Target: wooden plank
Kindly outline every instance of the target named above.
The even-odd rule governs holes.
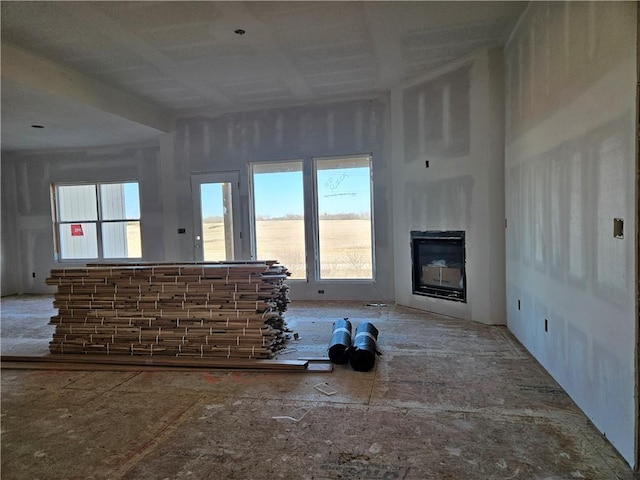
[[[329,373],[333,371],[333,364],[329,362],[330,363],[326,363],[314,362],[308,364],[306,371],[310,373]]]
[[[2,355],[0,361],[4,368],[5,362],[42,363],[60,363],[83,364],[142,366],[187,368],[197,369],[220,368],[290,371],[306,370],[309,362],[294,360],[256,360],[224,359],[181,357],[105,355],[71,355],[58,354],[47,356],[31,357]]]
[[[237,368],[227,365],[222,367],[208,368],[181,366],[160,366],[138,365],[115,365],[88,363],[50,362],[3,362],[0,366],[0,370],[37,370],[60,371],[103,371],[126,372],[167,372],[204,371],[219,370],[228,371],[230,370],[248,372],[293,373],[332,373],[332,368],[323,367],[322,369],[314,368],[289,370],[279,369],[270,370],[266,368],[259,369],[243,368]]]
[[[239,360],[272,357],[286,340],[283,314],[289,301],[287,297],[288,287],[283,282],[289,276],[286,267],[278,265],[276,261],[241,261],[235,262],[94,263],[86,266],[53,269],[46,283],[58,286],[53,305],[59,312],[49,322],[57,327],[49,347],[51,352],[57,354],[151,355],[209,357],[218,360]]]

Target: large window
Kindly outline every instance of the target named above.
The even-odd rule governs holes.
[[[251,168],[253,190],[255,255],[258,260],[275,259],[288,268],[292,279],[306,279],[305,226],[303,182],[303,165],[301,161],[263,164],[253,164]]]
[[[314,159],[314,167],[316,186],[319,275],[319,279],[373,279],[373,269],[371,187],[371,160],[370,156]]]
[[[305,246],[313,247],[314,268],[313,275],[317,280],[373,279],[373,239],[371,181],[371,157],[367,155],[335,158],[313,158],[306,165],[303,161],[251,164],[251,175],[253,190],[254,224],[254,248],[257,259],[275,259],[292,271],[292,279],[307,279],[307,253]],[[308,168],[310,175],[303,175],[305,164]],[[305,238],[314,238],[313,242],[305,242]],[[304,191],[315,193],[305,197]]]
[[[113,259],[142,258],[141,247],[139,193],[138,182],[123,183],[84,184],[80,185],[55,185],[52,190],[55,235],[58,258],[62,260],[81,259]]]

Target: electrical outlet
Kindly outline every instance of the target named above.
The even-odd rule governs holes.
[[[36,273],[34,272],[32,272],[32,278],[36,278]]]
[[[548,321],[545,317],[544,324],[544,331],[547,332],[548,332]]]
[[[518,299],[517,304],[518,311],[519,310],[521,310],[521,304],[520,299]]]
[[[320,294],[324,294],[325,293],[324,289],[320,289],[322,290],[318,290],[319,295]]]
[[[614,218],[613,221],[613,237],[617,239],[623,239],[624,237],[624,220],[621,218]]]

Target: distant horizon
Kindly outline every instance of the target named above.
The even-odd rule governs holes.
[[[320,215],[353,214],[371,214],[371,203],[369,169],[365,167],[339,169],[339,173],[333,170],[321,170],[317,171],[318,185],[318,207]],[[301,171],[260,173],[253,176],[254,208],[256,217],[276,219],[291,216],[304,216],[304,206],[303,175]],[[221,184],[204,184],[201,192],[202,218],[222,217],[223,213]]]
[[[320,220],[366,220],[370,219],[370,212],[350,212],[346,213],[320,213]],[[298,220],[304,219],[304,215],[300,214],[284,214],[286,215],[276,217],[265,215],[256,215],[256,221],[275,221]],[[212,215],[203,217],[203,222],[220,222],[224,219],[222,215]]]

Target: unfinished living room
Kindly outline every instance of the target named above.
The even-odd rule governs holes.
[[[640,434],[638,407],[638,7],[636,2],[406,1],[257,2],[175,1],[5,1],[1,2],[1,324],[1,474],[10,479],[478,479],[638,479]]]

